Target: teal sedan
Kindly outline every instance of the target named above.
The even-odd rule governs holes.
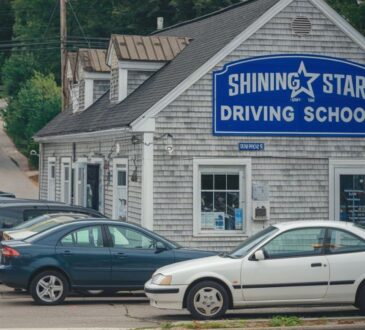
[[[180,261],[204,257],[217,254],[213,252],[187,249],[156,234],[141,227],[129,223],[104,219],[92,219],[88,220],[77,220],[59,225],[21,241],[13,240],[1,242],[0,267],[0,282],[10,287],[26,289],[32,296],[35,302],[42,305],[55,305],[61,303],[71,291],[104,290],[110,291],[133,290],[143,289],[145,283],[151,276],[157,268]]]

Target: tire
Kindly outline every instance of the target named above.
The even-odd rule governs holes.
[[[57,305],[63,302],[67,295],[69,290],[69,286],[67,280],[63,274],[57,271],[50,270],[48,271],[44,271],[38,274],[32,279],[29,290],[32,297],[35,302],[40,305]]]
[[[187,308],[194,318],[194,319],[205,320],[216,319],[222,317],[225,313],[228,308],[228,304],[229,298],[228,294],[225,288],[220,284],[216,282],[212,281],[204,281],[198,283],[191,288],[188,293],[187,298]]]

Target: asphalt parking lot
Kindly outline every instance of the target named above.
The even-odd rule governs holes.
[[[0,284],[0,328],[108,328],[140,328],[155,327],[165,322],[186,321],[192,320],[186,311],[159,310],[149,306],[148,300],[140,293],[130,294],[132,293],[121,294],[111,297],[69,297],[63,305],[50,307],[38,306],[34,304],[32,299],[26,293],[18,293]],[[270,319],[276,315],[294,315],[305,318],[330,318],[335,317],[352,318],[360,318],[358,311],[351,307],[340,307],[302,308],[258,309],[237,310],[226,314],[228,319]]]

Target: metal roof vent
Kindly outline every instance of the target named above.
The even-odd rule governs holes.
[[[293,33],[299,36],[305,36],[309,35],[312,29],[312,24],[309,18],[304,16],[298,16],[294,18],[291,24],[291,26]]]

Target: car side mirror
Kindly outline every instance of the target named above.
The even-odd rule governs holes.
[[[157,241],[155,245],[156,251],[156,253],[159,253],[164,251],[167,250],[166,245],[159,241]]]
[[[255,252],[253,256],[254,258],[252,259],[256,261],[265,260],[265,256],[263,250],[259,250]]]

